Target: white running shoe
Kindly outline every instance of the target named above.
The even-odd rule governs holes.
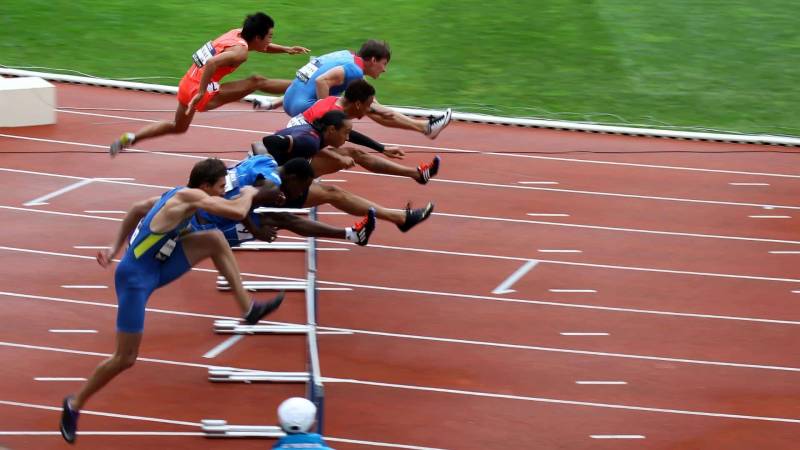
[[[274,109],[274,105],[272,101],[268,97],[264,96],[258,96],[254,95],[253,106],[253,110],[262,110],[266,111]]]
[[[435,139],[442,130],[451,122],[452,114],[452,109],[448,108],[443,115],[438,117],[429,119],[428,129],[425,134],[431,139]]]

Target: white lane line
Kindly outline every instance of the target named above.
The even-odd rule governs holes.
[[[561,157],[537,155],[528,155],[516,153],[502,153],[495,150],[490,151],[484,150],[474,150],[446,147],[438,147],[385,142],[386,145],[395,145],[403,147],[470,153],[479,153],[485,155],[559,161],[583,164],[597,164],[673,170],[677,170],[744,175],[791,178],[800,178],[800,175],[771,173],[751,172],[717,169],[696,168],[692,167],[659,165],[623,162],[607,161]],[[59,113],[105,117],[153,123],[158,121],[156,120],[135,118],[133,117],[74,111],[59,110]],[[191,127],[247,132],[263,135],[264,131],[254,130],[229,128],[196,124],[192,124]],[[39,140],[38,138],[14,135],[1,135],[0,136],[12,138]],[[107,148],[107,145],[93,145],[99,148]]]
[[[536,259],[541,263],[545,263],[581,267],[587,267],[646,272],[702,276],[724,278],[800,283],[800,279],[743,275],[663,269],[645,267],[625,266],[605,264],[582,263],[574,261]],[[462,252],[455,252],[439,250],[371,244],[371,248],[379,248],[415,252],[485,258],[502,260],[529,261],[529,258]],[[123,219],[100,216],[85,216],[77,214],[34,210],[0,205],[0,209],[19,210],[23,211],[98,219],[103,220],[120,221]],[[16,251],[25,251],[36,252],[31,250],[0,246],[0,249]],[[318,242],[346,245],[339,241],[319,239]],[[50,253],[57,255],[59,253]]]
[[[401,288],[388,286],[370,285],[330,281],[318,280],[319,284],[331,286],[370,289],[374,290],[418,294],[430,297],[436,296],[475,300],[503,302],[582,309],[658,315],[707,319],[731,320],[758,323],[800,325],[800,321],[708,314],[616,307],[582,304],[489,296],[448,292]],[[0,246],[0,250],[5,250],[36,254],[42,254],[95,261],[94,257],[64,253],[6,247]],[[303,278],[282,277],[244,272],[242,276],[288,281],[307,281]],[[0,295],[5,295],[19,296],[27,298],[49,298],[4,292],[0,292]],[[192,268],[193,271],[218,274],[217,270],[198,268]],[[800,282],[800,280],[779,280],[784,281]],[[220,316],[207,316],[216,318]]]
[[[111,181],[135,181],[135,178],[121,177],[99,177],[98,180]]]
[[[800,245],[800,241],[773,239],[742,236],[732,236],[695,233],[675,232],[659,230],[653,230],[619,227],[609,227],[593,225],[576,224],[518,219],[437,212],[433,215],[449,217],[502,222],[586,229],[672,236],[702,238],[756,242],[764,242]],[[35,212],[68,216],[92,218],[102,220],[120,221],[121,219],[102,216],[92,216],[69,213],[37,210],[0,205],[1,209]],[[1,171],[71,179],[83,179],[85,178],[65,175],[5,168],[0,168]],[[152,185],[136,183],[108,181],[112,183],[140,187],[163,189],[169,189],[169,186]],[[320,212],[321,215],[347,215],[342,212]],[[320,242],[335,243],[339,244],[342,242],[319,239]],[[794,207],[781,207],[785,209]],[[104,148],[108,146],[97,146]],[[94,181],[105,181],[97,179]]]
[[[199,428],[203,426],[200,423],[180,421],[151,417],[127,415],[89,410],[82,410],[80,414],[101,416],[143,421],[181,425]],[[336,442],[359,444],[373,446],[405,449],[408,450],[445,450],[445,449],[372,441],[350,439],[348,438],[339,438],[325,435],[325,440]],[[185,435],[192,436],[204,434],[200,432],[194,432],[190,434],[175,432],[109,432],[105,431],[101,432],[81,431],[80,434],[113,435],[110,433],[126,433],[121,435],[142,435],[165,436],[169,435],[180,436]],[[54,411],[61,411],[61,407],[28,403],[0,400],[0,404],[11,406],[22,407]],[[59,431],[45,431],[43,432],[28,432],[37,435],[60,435]],[[21,433],[12,431],[0,432],[0,435],[13,435],[10,433]]]
[[[346,288],[326,287],[317,287],[316,290],[321,291],[351,291],[354,289],[350,288]]]
[[[625,385],[628,383],[624,381],[576,381],[575,383],[579,385]]]
[[[45,205],[49,203],[46,201],[51,199],[67,192],[77,189],[90,183],[94,181],[94,179],[84,179],[77,182],[50,193],[27,202],[22,205],[27,206],[36,206]]]
[[[597,407],[602,408],[653,412],[698,416],[730,418],[737,419],[792,423],[800,423],[800,419],[794,419],[774,417],[754,416],[686,410],[668,409],[639,406],[613,404],[533,397],[483,392],[429,387],[349,379],[323,377],[323,382],[336,382],[420,391],[444,393],[480,397],[529,401],[547,403]],[[43,347],[0,342],[0,344],[15,347],[54,351],[66,353],[108,357],[109,354]],[[160,421],[184,425],[198,426],[199,424],[189,422],[167,421],[137,416],[130,416],[90,411],[81,411],[86,414],[143,420]],[[4,404],[12,406],[24,406],[42,409],[60,411],[61,407],[55,407],[14,402],[0,400],[0,404]],[[147,358],[139,358],[143,361],[156,362],[186,366],[210,368],[215,366],[209,366],[183,362],[172,362]]]
[[[49,332],[54,333],[62,333],[85,334],[95,334],[99,332],[97,330],[89,329],[50,329]]]
[[[84,210],[85,213],[90,214],[126,214],[126,211],[116,210]]]
[[[516,291],[509,288],[514,284],[538,264],[538,261],[534,260],[530,260],[518,269],[492,291],[493,294],[504,294],[511,293]]]
[[[736,182],[730,182],[729,185],[736,186],[770,186],[770,184],[768,183],[756,183]]]
[[[609,336],[610,334],[611,333],[601,332],[561,332],[560,335],[567,336]]]
[[[73,246],[73,248],[78,249],[96,249],[98,250],[111,248],[107,246],[93,246],[79,245],[75,245],[77,246]]]
[[[598,290],[588,289],[549,289],[549,292],[558,293],[596,293],[597,291]]]
[[[582,253],[582,250],[572,249],[539,249],[536,251],[543,253]]]
[[[760,219],[790,219],[791,217],[792,216],[784,215],[750,215],[747,217],[751,218]]]
[[[79,435],[90,436],[204,436],[204,432],[177,432],[155,431],[85,431],[81,430]],[[60,436],[60,431],[0,431],[0,436]]]
[[[793,290],[790,292],[795,293],[800,293],[800,290]]]
[[[800,254],[800,251],[797,251],[793,250],[791,251],[770,251],[767,253],[774,254]]]
[[[34,380],[37,381],[85,381],[88,379],[81,377],[35,377]]]
[[[529,185],[556,185],[560,184],[558,182],[550,181],[518,181],[518,184]]]
[[[682,415],[712,417],[773,422],[793,423],[800,424],[800,419],[762,416],[756,416],[688,410],[659,408],[640,406],[602,403],[535,397],[454,389],[440,388],[424,386],[408,385],[349,379],[343,379],[323,377],[323,383],[346,383],[388,388],[393,388],[429,392],[472,396],[476,397],[504,399],[578,406],[585,406],[610,409],[640,411],[653,412]]]
[[[209,359],[214,358],[232,346],[244,337],[244,335],[234,335],[224,341],[204,354],[202,358],[207,358]]]
[[[475,186],[514,189],[535,190],[597,196],[601,196],[650,200],[681,202],[700,204],[709,204],[731,206],[763,207],[765,205],[749,203],[686,198],[653,196],[607,192],[576,190],[529,186],[525,186],[458,180],[435,178],[431,180],[438,183],[449,183]],[[107,145],[100,145],[75,142],[36,138],[21,136],[0,134],[0,137],[4,137],[79,146],[98,148],[107,148]],[[205,159],[201,156],[168,152],[149,151],[130,148],[125,151],[153,154],[165,156],[195,159]],[[372,172],[343,170],[342,173],[384,177],[405,178],[397,175],[377,174]],[[766,205],[785,209],[800,209],[800,206],[780,205]],[[227,162],[238,162],[238,160],[228,159],[222,159]]]
[[[107,289],[108,287],[109,286],[101,285],[61,285],[62,288],[69,289]]]
[[[591,435],[589,436],[593,439],[644,439],[647,438],[643,435]]]
[[[538,217],[569,217],[569,214],[559,213],[527,213],[527,216]]]

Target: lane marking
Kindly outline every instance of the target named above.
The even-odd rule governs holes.
[[[133,420],[180,425],[201,428],[203,424],[199,423],[172,420],[160,418],[141,416],[126,415],[106,412],[86,410],[81,410],[81,414],[101,416]],[[358,444],[372,446],[396,448],[411,450],[446,450],[432,447],[423,447],[410,445],[351,439],[347,438],[340,438],[329,436],[325,436],[325,440],[337,442]],[[118,433],[123,436],[128,435],[142,435],[165,436],[171,435],[178,436],[188,436],[205,435],[201,432],[184,433],[176,432],[111,432],[107,431],[99,432],[85,431],[80,431],[79,434],[113,435]],[[46,405],[0,400],[0,404],[11,406],[22,407],[54,411],[61,411],[61,406],[57,407]],[[28,432],[8,431],[2,431],[0,435],[14,435],[11,433],[37,433],[29,435],[40,435],[44,436],[57,435],[61,433],[57,431]]]
[[[443,393],[488,398],[493,398],[579,406],[588,406],[602,408],[653,412],[684,415],[714,417],[775,422],[794,423],[800,424],[800,419],[718,413],[688,410],[658,408],[629,405],[613,404],[524,396],[496,393],[400,384],[342,378],[323,377],[322,381],[326,383],[343,383],[429,392]],[[194,423],[125,415],[84,410],[85,414],[131,419],[155,421],[159,422],[193,426],[200,426]],[[71,350],[47,348],[20,344],[11,344],[10,346],[27,348],[44,349],[68,353],[107,357],[109,354]],[[56,407],[0,400],[0,404],[4,404],[12,406],[24,406],[41,409],[60,411],[61,407]],[[212,367],[198,364],[172,362],[177,365],[201,367]],[[147,358],[139,358],[143,361],[153,362],[160,361]],[[0,346],[9,344],[0,342]]]
[[[793,244],[800,245],[800,241],[785,240],[740,236],[714,235],[710,234],[677,232],[619,227],[615,227],[542,221],[459,214],[437,212],[433,215],[445,217],[463,218],[481,220],[563,227],[609,231],[613,231],[673,236],[733,240]],[[55,214],[79,217],[87,217],[102,220],[110,220],[119,221],[119,219],[101,216],[87,216],[78,214],[46,211],[0,205],[0,208],[15,210]],[[0,168],[1,171],[74,179],[85,179],[85,178],[66,175],[47,173],[5,168]],[[109,181],[113,183],[141,187],[164,189],[169,189],[169,186],[151,185],[138,183],[118,182]],[[347,215],[342,212],[320,212],[321,215]],[[320,240],[320,242],[327,242],[340,243],[339,241]],[[108,146],[97,146],[104,148]]]
[[[387,145],[395,145],[405,147],[471,153],[479,153],[484,155],[560,161],[587,164],[613,165],[660,169],[693,171],[742,175],[749,175],[791,178],[800,178],[800,175],[737,171],[731,170],[698,168],[679,166],[673,166],[620,162],[583,159],[537,155],[528,155],[513,153],[504,153],[495,151],[462,149],[449,147],[437,147],[422,145],[416,145],[386,142]],[[73,111],[58,110],[60,113],[96,116],[155,123],[159,121],[132,117]],[[230,131],[242,131],[264,135],[263,131],[256,130],[238,129],[204,125],[192,124],[192,127],[215,129]],[[22,139],[37,139],[14,135],[1,135],[0,136]],[[108,146],[96,145],[100,148],[106,148]]]
[[[107,289],[108,287],[109,286],[101,285],[61,285],[62,288],[69,289]]]
[[[609,336],[610,334],[606,332],[561,332],[560,335],[567,336]]]
[[[560,184],[558,182],[550,181],[518,181],[518,184],[529,185],[556,185]]]
[[[341,287],[360,288],[384,291],[399,292],[429,296],[450,297],[464,299],[503,302],[595,310],[646,314],[709,319],[731,320],[760,323],[792,325],[800,325],[800,321],[733,316],[640,309],[547,301],[468,294],[381,286],[319,280],[318,284]],[[42,254],[95,261],[93,257],[87,256],[27,249],[23,249],[0,246],[0,250],[6,250],[37,254]],[[305,281],[305,279],[251,273],[243,272],[243,276],[289,281]],[[218,275],[217,270],[198,268],[192,268],[193,271],[208,273]],[[11,295],[25,296],[26,295],[4,292],[0,292],[0,295],[6,294]],[[202,316],[211,317],[229,318],[230,317],[212,316]]]
[[[625,385],[628,383],[624,381],[576,381],[575,383],[579,385]]]
[[[539,249],[536,251],[543,253],[582,253],[582,250],[572,249]]]
[[[735,182],[731,182],[730,185],[735,186],[770,186],[770,184],[768,183],[755,183]]]
[[[791,251],[769,251],[770,254],[800,254],[800,251],[796,251],[795,250]]]
[[[155,431],[85,431],[81,430],[79,434],[81,435],[96,436],[204,436],[204,432],[177,432]],[[0,431],[0,436],[60,436],[60,431]]]
[[[496,188],[533,190],[597,196],[602,196],[651,200],[681,202],[699,204],[709,204],[729,206],[741,206],[758,207],[769,206],[787,209],[800,209],[800,206],[780,205],[768,205],[738,202],[654,196],[607,192],[564,189],[479,182],[460,180],[451,180],[439,178],[435,178],[430,181],[441,183],[447,183]],[[28,137],[23,136],[0,134],[0,137],[5,137],[43,142],[107,149],[107,145],[102,145]],[[150,151],[130,148],[125,151],[175,157],[198,159],[205,159],[201,156],[168,152]],[[378,174],[364,171],[342,170],[341,173],[396,178],[407,178],[399,175]],[[227,162],[239,162],[239,160],[227,159],[221,159]]]
[[[49,332],[56,333],[66,333],[89,334],[95,334],[99,332],[97,330],[89,329],[50,329]]]
[[[85,213],[90,214],[124,214],[128,213],[126,211],[112,210],[84,210]]]
[[[315,249],[318,251],[350,251],[350,249],[348,248],[319,248],[319,247]]]
[[[549,292],[558,293],[596,293],[597,291],[598,290],[588,289],[549,289]]]
[[[455,389],[440,388],[424,386],[408,385],[349,379],[344,379],[323,377],[323,383],[344,383],[419,391],[472,396],[477,397],[516,400],[544,403],[586,406],[609,409],[641,411],[685,415],[761,421],[800,424],[800,419],[763,416],[741,415],[737,414],[706,412],[702,411],[658,408],[641,406],[580,401],[547,398],[515,395]]]
[[[528,213],[525,215],[529,216],[536,217],[569,217],[569,214],[559,213]]]
[[[645,439],[645,435],[590,435],[591,438],[596,439]]]
[[[800,293],[800,290],[793,290],[790,292],[795,293]]]
[[[37,381],[85,381],[88,379],[81,377],[35,377],[34,380]]]
[[[65,193],[74,190],[91,183],[95,180],[93,179],[84,179],[47,194],[30,201],[24,203],[23,206],[39,206],[48,204],[47,200],[49,200]]]
[[[792,216],[784,215],[750,215],[747,217],[751,218],[760,219],[790,219],[791,217]]]
[[[230,337],[221,343],[210,350],[201,357],[205,358],[210,359],[214,358],[235,344],[245,336],[243,335],[235,335]]]
[[[321,291],[351,291],[354,289],[346,287],[342,288],[332,287],[317,287],[316,290]]]
[[[509,288],[514,284],[538,264],[538,261],[534,260],[530,260],[518,269],[492,291],[493,294],[504,294],[511,293],[516,291]]]

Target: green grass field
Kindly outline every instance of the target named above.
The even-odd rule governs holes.
[[[102,77],[119,78],[162,76],[152,82],[175,85],[190,63],[190,54],[205,42],[240,24],[245,14],[263,9],[276,20],[275,43],[305,45],[316,55],[345,48],[356,49],[367,37],[387,40],[393,47],[393,58],[387,73],[375,83],[382,103],[431,107],[454,106],[456,110],[615,123],[667,124],[752,132],[800,135],[800,92],[794,86],[800,78],[800,32],[795,22],[800,13],[800,3],[794,0],[712,0],[644,2],[639,0],[542,0],[514,1],[354,0],[339,8],[319,0],[258,2],[235,0],[216,2],[85,0],[66,1],[4,0],[0,6],[0,64],[8,66],[39,66],[75,70]],[[302,56],[255,54],[232,78],[258,73],[275,78],[289,78],[306,59]]]

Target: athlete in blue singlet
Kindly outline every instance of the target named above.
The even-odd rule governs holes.
[[[161,196],[138,202],[126,214],[115,240],[108,249],[98,253],[97,259],[101,266],[107,267],[128,241],[128,247],[115,273],[115,287],[118,300],[116,349],[113,355],[100,364],[76,396],[64,398],[60,428],[65,441],[72,443],[76,437],[78,413],[90,397],[121,372],[133,365],[137,358],[142,336],[146,302],[154,290],[175,280],[199,262],[210,257],[219,271],[229,281],[246,322],[253,324],[278,307],[283,299],[283,294],[268,302],[253,302],[243,287],[236,261],[222,234],[215,230],[188,233],[187,227],[190,217],[199,209],[230,219],[241,219],[245,217],[258,190],[252,187],[242,187],[238,199],[228,200],[222,197],[225,184],[226,167],[219,159],[210,158],[196,164],[192,170],[187,187],[179,187],[171,190]]]
[[[366,246],[375,226],[375,210],[370,210],[366,216],[352,227],[340,228],[303,218],[289,212],[249,213],[248,217],[241,221],[235,221],[200,210],[191,218],[191,226],[193,230],[220,229],[231,247],[239,246],[244,242],[256,239],[271,242],[276,236],[277,229],[286,229],[302,236],[344,239],[362,246]],[[225,198],[234,198],[238,193],[239,188],[245,185],[259,186],[259,192],[253,199],[253,208],[283,206],[285,200],[292,202],[305,195],[314,176],[309,163],[300,157],[292,160],[278,168],[270,155],[258,155],[249,158],[228,169],[226,185],[231,187],[225,194]],[[282,191],[283,198],[274,195],[273,189]]]
[[[312,124],[284,129],[262,139],[262,142],[253,143],[251,153],[257,155],[270,153],[278,162],[295,157],[305,157],[312,155],[311,165],[316,176],[328,174],[354,165],[354,158],[350,154],[357,157],[362,166],[373,172],[407,176],[419,181],[417,171],[353,149],[348,149],[342,153],[337,153],[346,141],[352,126],[352,120],[348,119],[343,111],[334,110],[326,113]],[[313,183],[306,194],[299,199],[287,201],[286,206],[295,208],[317,206],[323,204],[329,204],[346,213],[358,216],[366,215],[371,207],[375,209],[377,218],[394,223],[401,231],[406,232],[429,217],[433,210],[434,204],[429,202],[424,208],[412,208],[408,204],[404,210],[388,209],[337,187],[320,183]],[[427,168],[425,183],[438,169],[439,165],[437,156],[434,164]]]

